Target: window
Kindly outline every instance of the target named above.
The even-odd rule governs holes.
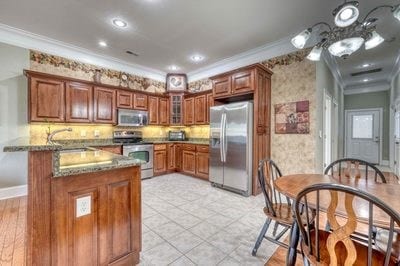
[[[373,115],[355,115],[351,118],[353,118],[352,125],[353,125],[352,130],[352,138],[355,139],[372,139],[373,135]]]

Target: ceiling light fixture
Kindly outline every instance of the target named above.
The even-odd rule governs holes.
[[[127,27],[127,23],[124,21],[120,19],[113,19],[112,23],[116,26],[120,28],[124,28]]]
[[[179,70],[179,67],[175,65],[172,65],[167,68],[172,71],[176,71]]]
[[[197,54],[192,56],[191,55],[191,60],[195,62],[199,62],[204,60],[204,56]]]
[[[366,63],[361,66],[364,68],[368,67],[372,64]]]
[[[319,22],[308,28],[292,38],[291,43],[298,49],[303,49],[313,33],[314,28],[318,27],[317,31],[320,40],[314,47],[307,57],[309,60],[316,61],[320,60],[321,55],[324,50],[328,50],[332,55],[344,58],[346,58],[361,48],[364,43],[366,50],[374,48],[384,42],[384,38],[376,32],[376,23],[379,18],[370,17],[372,13],[383,8],[389,8],[394,18],[400,21],[400,5],[393,6],[389,5],[381,5],[376,7],[369,11],[365,17],[360,22],[358,19],[360,15],[358,7],[359,1],[349,1],[345,0],[343,4],[339,5],[332,13],[334,17],[334,21],[335,25],[333,27],[329,24],[325,22]],[[326,27],[328,29],[323,32],[319,27]]]
[[[98,45],[99,43],[99,46],[103,47],[107,47],[107,43],[104,41],[99,41]]]
[[[366,78],[367,79],[363,79],[363,82],[368,82],[370,80]]]

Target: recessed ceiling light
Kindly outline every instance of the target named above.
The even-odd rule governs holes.
[[[107,47],[107,43],[104,41],[99,41],[98,45],[99,43],[99,46],[103,47]]]
[[[363,82],[368,82],[370,80],[366,78],[367,79],[363,79]]]
[[[123,28],[127,27],[127,23],[124,21],[120,19],[113,19],[112,23],[116,26],[122,28]]]
[[[179,68],[179,67],[175,65],[172,65],[168,67],[169,70],[174,71],[178,70]]]
[[[363,64],[362,67],[366,68],[364,67],[368,67],[372,64],[367,63],[365,64]]]
[[[204,56],[198,54],[194,54],[196,55],[191,56],[191,60],[195,62],[199,62],[204,60]]]

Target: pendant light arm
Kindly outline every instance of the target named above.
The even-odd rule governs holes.
[[[330,31],[331,29],[332,31],[332,28],[328,23],[324,22],[319,22],[315,24],[308,29],[311,33],[312,29],[320,25],[324,25],[328,27]]]
[[[363,24],[369,17],[372,13],[382,8],[390,8],[392,12],[393,11],[395,10],[397,6],[385,5],[380,5],[382,6],[378,6],[369,11],[365,17],[362,21]]]

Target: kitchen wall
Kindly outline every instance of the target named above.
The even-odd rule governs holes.
[[[397,103],[400,103],[400,71],[393,79],[391,86],[392,95],[391,96],[391,105],[393,105]]]
[[[344,100],[344,106],[345,110],[356,109],[381,108],[383,109],[383,119],[382,154],[382,160],[389,160],[389,137],[390,133],[389,129],[390,111],[390,91],[389,91],[373,92],[369,93],[357,94],[345,95]]]
[[[29,50],[12,46],[6,44],[0,43],[0,56],[1,60],[0,69],[0,188],[23,185],[27,183],[27,152],[6,153],[2,152],[4,144],[19,137],[29,137],[29,127],[27,121],[27,84],[26,79],[23,75],[23,69],[29,68]]]

